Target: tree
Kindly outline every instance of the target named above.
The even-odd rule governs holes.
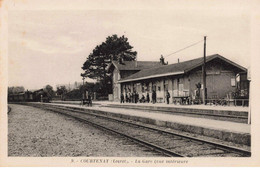
[[[62,100],[64,100],[64,96],[68,91],[65,86],[59,86],[61,87],[57,87],[56,93],[58,94],[56,95],[60,95]]]
[[[43,89],[43,90],[47,95],[47,97],[51,100],[54,95],[53,87],[49,85],[46,85]]]
[[[8,87],[8,94],[16,94],[21,93],[25,91],[25,88],[22,86],[11,86],[13,87]]]
[[[108,92],[112,90],[111,85],[111,75],[109,75],[106,69],[109,64],[114,60],[120,61],[121,60],[128,61],[132,61],[136,59],[137,52],[136,51],[132,51],[133,47],[129,44],[128,40],[129,39],[124,36],[118,37],[117,35],[113,35],[107,37],[105,42],[103,42],[95,47],[92,52],[87,58],[87,59],[83,65],[82,70],[83,68],[84,72],[81,76],[88,77],[90,78],[99,80],[101,84],[103,91],[103,93],[107,94]]]

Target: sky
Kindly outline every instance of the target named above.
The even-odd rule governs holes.
[[[203,56],[203,42],[185,50],[170,56],[167,55],[201,40],[203,40],[203,36],[207,36],[207,55],[215,54],[219,54],[247,68],[250,66],[250,15],[244,10],[231,10],[227,8],[220,10],[208,10],[198,10],[194,9],[188,10],[181,9],[175,10],[161,9],[133,10],[39,10],[15,10],[9,11],[8,15],[8,86],[23,86],[27,89],[38,89],[43,87],[48,84],[54,87],[58,84],[71,84],[77,81],[82,83],[82,79],[80,75],[83,71],[81,68],[87,57],[97,45],[105,41],[106,37],[115,34],[120,36],[125,35],[137,53],[137,59],[142,60],[159,61],[160,55],[168,56],[164,59],[170,63],[177,63],[178,58],[183,61]]]

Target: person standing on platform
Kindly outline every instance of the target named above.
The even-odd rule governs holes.
[[[129,103],[133,102],[132,101],[132,96],[130,90],[128,94],[129,99]]]
[[[156,94],[155,90],[153,90],[152,95],[152,100],[153,104],[156,103]]]
[[[88,106],[92,106],[92,98],[90,93],[88,93]]]
[[[146,95],[147,103],[150,103],[150,99],[148,91],[147,93],[147,97]]]
[[[145,103],[145,98],[143,94],[140,101],[141,103]]]
[[[128,103],[128,96],[126,92],[125,95],[125,102]]]
[[[124,103],[124,97],[123,93],[121,93],[121,97],[120,100],[121,98],[121,103]]]
[[[138,103],[139,97],[139,95],[137,91],[135,94],[135,103]]]
[[[168,105],[169,103],[170,94],[167,89],[166,93],[166,97],[167,103]]]

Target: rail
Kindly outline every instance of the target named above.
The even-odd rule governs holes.
[[[122,120],[121,118],[116,118],[87,111],[75,108],[69,108],[62,106],[51,106],[37,105],[43,108],[71,116],[77,119],[82,121],[87,122],[93,125],[113,132],[121,135],[125,137],[154,149],[168,156],[183,156],[187,157],[196,155],[193,148],[187,149],[192,145],[196,148],[207,148],[210,150],[204,152],[204,151],[200,149],[197,156],[201,156],[204,154],[208,156],[222,154],[227,156],[231,154],[238,156],[247,157],[251,155],[250,151],[217,143],[204,140],[198,138],[175,133],[152,127],[138,123],[130,122],[126,120]],[[181,144],[184,150],[180,151],[176,151],[181,148]],[[213,151],[208,154],[206,153],[209,151]],[[221,149],[223,152],[219,152]],[[185,144],[185,146],[182,145]]]

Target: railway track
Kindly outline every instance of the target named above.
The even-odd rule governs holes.
[[[96,127],[122,136],[130,140],[138,143],[152,150],[154,150],[166,156],[177,157],[251,157],[251,152],[246,150],[221,144],[208,141],[197,138],[179,134],[163,130],[153,127],[137,122],[116,118],[94,113],[92,113],[88,110],[81,110],[74,108],[70,108],[62,106],[45,105],[33,104],[29,104],[32,106],[48,110],[66,115],[74,118],[78,120],[89,124]]]

